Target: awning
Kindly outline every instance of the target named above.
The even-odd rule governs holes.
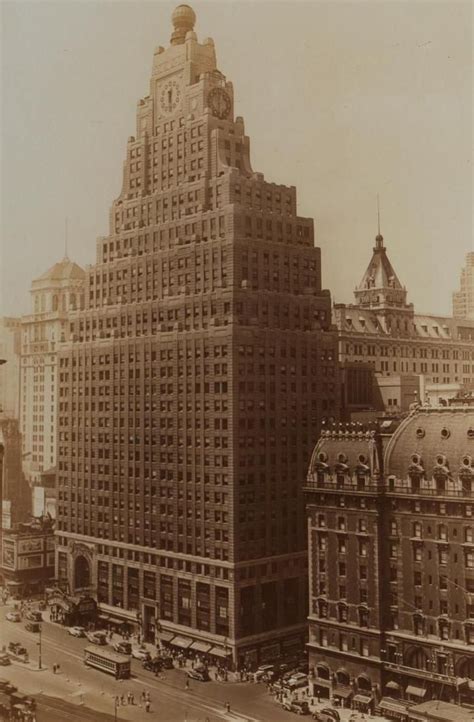
[[[316,686],[324,687],[326,688],[330,688],[331,686],[331,681],[327,679],[323,678],[316,677],[315,679],[314,677],[313,684]]]
[[[372,700],[372,696],[368,696],[361,694],[356,694],[353,699],[354,702],[357,702],[369,705]]]
[[[201,652],[206,653],[212,648],[212,645],[208,643],[200,641],[194,641],[191,645],[191,649]]]
[[[160,631],[156,633],[157,638],[162,641],[167,642],[171,642],[172,638],[173,639],[174,635],[172,632],[166,631]]]
[[[422,698],[424,697],[426,693],[426,689],[421,688],[414,686],[409,685],[406,689],[406,694]]]
[[[210,655],[215,656],[222,658],[226,658],[231,655],[231,651],[229,650],[224,650],[223,648],[219,647],[213,647],[209,653]]]
[[[395,712],[401,714],[407,714],[407,710],[406,706],[399,701],[393,699],[387,698],[382,698],[382,699],[377,706],[377,709],[379,709],[390,712]]]
[[[178,635],[174,637],[171,643],[174,645],[179,647],[183,649],[188,649],[192,643],[192,639],[182,637]]]
[[[391,680],[385,686],[385,688],[398,691],[399,689],[400,691],[400,684],[395,681]]]
[[[333,696],[338,697],[345,699],[349,697],[353,694],[353,691],[351,687],[343,686],[338,686],[334,688],[333,692]]]

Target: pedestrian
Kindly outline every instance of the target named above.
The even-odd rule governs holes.
[[[131,705],[134,705],[135,704],[135,700],[134,695],[133,693],[130,693]]]
[[[151,697],[150,692],[146,692],[146,701],[151,702]]]
[[[128,704],[131,704],[131,694],[129,691],[127,695],[127,700]]]
[[[145,691],[142,691],[141,697],[141,701],[144,703],[146,700],[146,696]]]
[[[126,704],[124,695],[122,694],[120,697],[120,702],[122,706],[126,706],[124,705]]]
[[[145,704],[145,709],[147,713],[150,712],[151,703],[148,699]]]
[[[187,690],[191,689],[190,688],[189,679],[186,679],[185,688]]]

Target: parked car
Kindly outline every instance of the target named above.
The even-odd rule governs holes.
[[[17,611],[11,611],[6,614],[6,618],[8,621],[15,622],[20,622],[21,620],[21,613]]]
[[[124,641],[117,641],[113,646],[114,650],[121,654],[130,655],[132,651],[132,647],[130,642]]]
[[[330,708],[324,708],[314,712],[312,718],[318,722],[340,722],[341,719],[338,711],[334,709]]]
[[[16,692],[18,688],[16,686],[12,685],[10,681],[6,679],[2,678],[0,678],[0,692],[2,692],[10,695],[15,693]]]
[[[15,657],[26,660],[28,659],[28,653],[26,648],[17,642],[10,642],[8,646],[8,653]]]
[[[192,679],[199,681],[209,681],[210,677],[207,668],[203,667],[197,667],[192,669],[187,672],[187,676]]]
[[[150,653],[146,648],[142,647],[132,647],[131,652],[132,657],[133,657],[140,660],[150,659],[151,657]]]
[[[275,669],[275,665],[271,664],[266,664],[264,665],[260,665],[257,669],[254,674],[254,678],[256,682],[260,681],[269,677],[269,676],[273,676]]]
[[[299,672],[294,674],[285,682],[284,686],[288,689],[292,690],[307,686],[308,684],[308,676],[305,674]]]
[[[304,701],[285,701],[282,706],[285,710],[301,715],[309,715],[310,711],[307,701],[303,700]]]
[[[84,627],[79,626],[68,627],[68,632],[71,636],[78,637],[82,637],[86,636],[86,631]]]
[[[86,633],[87,639],[92,643],[98,645],[105,645],[107,644],[105,632],[96,631]]]
[[[5,653],[0,653],[0,666],[7,666],[11,664],[11,661],[9,656]]]
[[[28,621],[25,625],[25,629],[30,632],[39,633],[41,629],[41,626],[39,622],[35,621]]]
[[[26,619],[32,621],[38,622],[42,622],[43,620],[41,612],[36,610],[30,610],[26,615]]]
[[[163,656],[159,658],[162,660],[162,665],[164,669],[173,669],[174,667],[173,658],[170,656]]]
[[[163,667],[163,662],[162,658],[158,657],[150,658],[142,660],[142,665],[143,669],[145,669],[155,673],[156,672],[160,672]]]

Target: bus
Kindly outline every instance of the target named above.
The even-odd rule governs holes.
[[[96,668],[114,676],[117,679],[125,679],[130,677],[130,658],[126,656],[108,649],[104,649],[95,645],[90,645],[84,648],[84,665]]]

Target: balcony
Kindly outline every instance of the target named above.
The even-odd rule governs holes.
[[[384,667],[388,670],[399,673],[403,673],[412,676],[432,681],[436,681],[444,684],[457,685],[457,677],[443,674],[429,670],[424,670],[415,668],[400,664],[389,662],[384,662]]]
[[[386,487],[383,483],[366,480],[362,482],[361,480],[348,477],[343,481],[337,481],[330,475],[322,479],[318,479],[318,476],[314,474],[307,477],[304,487],[304,491],[341,491],[345,493],[358,493],[362,494],[371,493],[380,493],[384,491]]]

